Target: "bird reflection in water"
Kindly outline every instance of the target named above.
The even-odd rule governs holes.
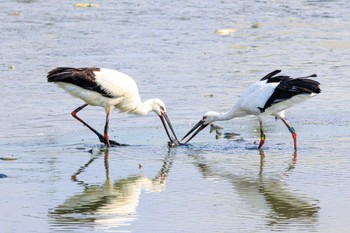
[[[109,150],[105,150],[104,160],[106,176],[104,183],[99,185],[90,185],[78,179],[79,174],[83,172],[90,164],[101,156],[96,156],[90,159],[87,163],[80,167],[76,173],[72,175],[72,181],[84,187],[83,191],[70,197],[63,203],[51,210],[49,214],[55,221],[54,225],[60,225],[71,226],[82,223],[87,226],[91,223],[90,225],[96,229],[104,230],[109,229],[114,229],[123,226],[130,225],[137,217],[137,209],[142,191],[155,192],[162,192],[165,188],[166,180],[173,163],[174,155],[175,151],[170,149],[163,162],[162,166],[157,175],[153,178],[149,178],[143,175],[131,175],[127,177],[113,181],[112,182],[109,176],[108,156]]]
[[[258,175],[250,177],[235,174],[231,171],[225,171],[221,168],[217,168],[215,164],[212,164],[201,156],[194,156],[197,160],[197,166],[205,178],[217,180],[217,179],[229,181],[233,186],[236,192],[244,202],[246,202],[250,208],[251,214],[264,216],[267,225],[274,229],[283,229],[283,226],[287,224],[293,224],[304,228],[307,227],[313,227],[317,221],[318,218],[319,206],[316,205],[317,201],[289,190],[284,181],[287,177],[291,175],[297,164],[297,152],[293,152],[292,160],[281,175],[271,177],[267,177],[264,173],[265,155],[263,150],[260,150],[260,167]]]

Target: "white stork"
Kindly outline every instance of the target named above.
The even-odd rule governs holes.
[[[166,105],[159,99],[151,99],[141,102],[141,100],[136,83],[132,78],[125,74],[115,70],[100,68],[81,68],[59,67],[49,71],[47,78],[48,82],[53,82],[57,84],[66,91],[75,97],[82,99],[86,103],[76,109],[71,113],[73,117],[81,122],[97,135],[100,141],[108,146],[126,145],[110,140],[108,134],[109,116],[112,110],[115,108],[122,112],[140,115],[144,115],[152,111],[156,113],[160,117],[168,137],[171,143],[179,144],[177,138],[170,121],[166,113]],[[106,113],[106,117],[103,135],[98,132],[77,116],[77,113],[88,105],[96,106],[100,106],[104,108]],[[168,125],[174,137],[170,136],[167,126]]]
[[[275,70],[264,77],[259,81],[249,87],[229,111],[221,113],[210,111],[204,114],[203,118],[183,137],[183,140],[197,129],[197,131],[184,143],[186,144],[202,130],[211,123],[215,121],[226,121],[238,117],[242,117],[250,115],[254,115],[258,118],[260,126],[260,138],[259,149],[262,148],[265,141],[265,134],[263,128],[263,123],[265,118],[270,115],[274,116],[282,120],[291,133],[294,141],[294,149],[297,150],[297,136],[294,128],[287,123],[285,119],[285,110],[296,104],[301,102],[320,93],[321,91],[319,87],[320,83],[308,78],[318,76],[315,74],[306,77],[292,78],[288,76],[275,76],[282,71],[280,70]]]

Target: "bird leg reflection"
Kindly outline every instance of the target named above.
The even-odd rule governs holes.
[[[166,158],[165,158],[162,166],[157,175],[154,179],[154,180],[158,180],[159,179],[160,184],[164,184],[172,166],[174,159],[175,152],[174,151],[169,149]]]
[[[240,196],[239,200],[244,200],[249,206],[246,211],[250,211],[253,215],[257,213],[266,213],[265,219],[267,225],[272,227],[272,229],[276,229],[275,227],[285,226],[285,224],[294,223],[304,224],[306,222],[313,226],[318,218],[319,207],[316,200],[307,197],[301,194],[297,191],[291,191],[286,184],[285,179],[287,176],[291,175],[297,161],[297,153],[293,152],[292,159],[292,166],[289,161],[287,169],[283,169],[279,172],[273,172],[269,171],[265,173],[263,170],[266,164],[265,158],[265,154],[263,150],[259,150],[260,160],[260,165],[257,176],[249,172],[239,172],[230,166],[225,169],[225,166],[215,160],[212,162],[204,156],[198,155],[193,156],[196,160],[196,164],[199,170],[203,175],[204,178],[208,178],[209,181],[214,180],[226,180],[230,182],[235,190],[235,197],[237,194]],[[244,169],[243,166],[237,165],[239,169]]]
[[[152,192],[162,192],[165,187],[166,180],[171,169],[175,156],[175,150],[170,149],[164,159],[160,169],[153,179],[141,174],[131,174],[124,177],[120,177],[114,181],[111,181],[109,175],[109,160],[108,158],[110,150],[98,151],[98,155],[92,158],[85,164],[79,168],[77,172],[72,175],[72,180],[84,188],[79,192],[75,192],[74,195],[67,197],[65,201],[49,211],[49,216],[54,219],[56,223],[70,227],[78,223],[84,223],[91,222],[96,231],[101,232],[101,229],[116,229],[128,225],[138,217],[137,210],[141,197],[145,190]],[[106,178],[104,182],[91,184],[77,179],[78,175],[86,170],[97,158],[101,158],[101,153],[104,153],[104,162]]]
[[[77,180],[77,176],[85,170],[97,157],[98,159],[97,155],[96,157],[91,158],[88,162],[79,168],[78,171],[71,176],[71,180],[75,182],[79,181]]]
[[[293,156],[292,163],[290,164],[288,169],[287,172],[295,168],[297,163],[297,151],[295,150],[293,154]]]
[[[260,166],[259,175],[262,175],[263,171],[263,168],[265,160],[265,154],[263,150],[261,149],[259,150],[260,160]]]
[[[288,172],[294,169],[295,169],[297,162],[297,152],[296,149],[293,153],[292,157],[292,161],[288,166],[288,167],[284,173],[283,172],[283,176],[287,175]],[[259,175],[262,175],[263,173],[263,169],[265,161],[265,153],[263,149],[261,149],[259,150],[260,160],[260,168]]]

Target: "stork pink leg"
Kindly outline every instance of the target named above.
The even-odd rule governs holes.
[[[108,133],[109,123],[109,112],[107,112],[106,115],[106,120],[104,130],[104,134],[105,142],[107,143],[107,147],[108,147],[112,146],[110,144]]]
[[[116,146],[126,146],[126,144],[121,144],[117,142],[110,140],[109,141],[108,132],[108,128],[109,116],[109,112],[106,117],[106,122],[104,132],[104,136],[98,132],[84,121],[80,118],[77,115],[78,112],[87,106],[88,106],[88,104],[84,104],[76,109],[71,113],[72,116],[79,121],[97,135],[100,141],[101,142],[107,145],[107,147],[110,147],[111,145]]]
[[[281,118],[281,119],[286,126],[290,132],[291,132],[294,143],[294,149],[297,150],[297,135],[295,129],[288,124],[284,118]]]
[[[71,114],[74,118],[81,122],[81,123],[87,127],[98,136],[101,142],[105,143],[104,141],[104,137],[98,132],[84,121],[77,116],[77,113],[81,110],[87,106],[89,105],[87,104],[85,104],[81,106],[74,110]]]
[[[265,135],[263,129],[263,125],[262,121],[259,121],[260,129],[260,140],[259,147],[257,148],[261,149],[264,144],[265,140]]]

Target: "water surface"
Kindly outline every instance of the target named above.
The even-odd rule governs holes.
[[[0,179],[1,232],[57,232],[61,231],[84,232],[289,232],[345,232],[349,227],[350,206],[349,202],[350,162],[348,154],[350,140],[349,111],[345,106],[349,105],[348,81],[350,38],[348,14],[350,6],[346,1],[321,1],[279,2],[181,1],[166,3],[151,1],[99,1],[97,7],[77,8],[72,1],[6,0],[0,2],[1,55],[0,66],[1,94],[0,157],[10,155],[17,157],[14,161],[0,160],[0,173],[8,177]],[[154,114],[142,117],[113,113],[110,122],[110,134],[112,139],[132,146],[105,150],[91,132],[70,116],[70,112],[83,103],[45,80],[48,71],[57,66],[95,66],[117,69],[131,75],[138,84],[142,99],[161,98],[167,105],[168,113],[178,135],[182,137],[207,110],[226,111],[249,85],[273,70],[282,68],[284,75],[301,76],[317,73],[323,92],[311,100],[287,111],[288,120],[298,132],[299,149],[297,154],[293,152],[292,138],[283,124],[270,117],[266,123],[267,140],[263,152],[258,152],[256,142],[259,138],[258,123],[254,118],[237,119],[219,124],[224,126],[223,133],[240,133],[240,140],[217,138],[206,130],[197,136],[189,146],[169,149],[166,143],[166,136],[158,117]],[[82,118],[102,132],[105,111],[97,107],[88,107],[79,113]],[[214,31],[226,28],[236,29],[233,34],[219,35]]]

